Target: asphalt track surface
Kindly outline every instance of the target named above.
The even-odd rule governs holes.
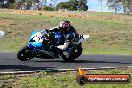
[[[85,68],[91,68],[108,67],[123,67],[132,66],[132,56],[127,56],[111,55],[82,55],[78,58],[77,59],[74,63],[69,63],[63,61],[63,60],[56,58],[58,59],[45,59],[35,58],[31,60],[27,61],[24,61],[24,62],[17,59],[16,54],[12,53],[0,53],[0,72],[5,72],[22,71],[29,71],[44,70],[61,69],[76,69],[80,66],[84,67]]]

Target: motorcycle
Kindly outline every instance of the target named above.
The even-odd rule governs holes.
[[[53,32],[49,34],[53,37],[51,39],[50,36],[45,35],[44,37],[42,33],[43,32],[33,32],[30,38],[29,39],[29,43],[24,47],[20,50],[19,50],[17,54],[17,58],[22,61],[27,61],[34,58],[52,59],[59,58],[63,59],[63,60],[68,62],[72,62],[81,55],[83,50],[82,47],[83,42],[87,40],[89,37],[89,35],[79,35],[79,41],[77,43],[73,43],[75,44],[71,47],[70,47],[67,49],[66,50],[68,53],[71,49],[72,50],[72,54],[71,51],[69,57],[65,57],[67,56],[62,52],[66,52],[65,51],[55,52],[60,50],[53,49],[55,50],[51,49],[51,41],[53,46],[54,45],[56,46],[62,44],[64,41],[64,37],[62,33],[60,32]]]

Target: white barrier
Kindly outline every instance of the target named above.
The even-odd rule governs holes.
[[[0,37],[1,39],[4,35],[4,32],[2,31],[0,31]]]

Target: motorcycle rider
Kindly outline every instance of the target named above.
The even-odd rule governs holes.
[[[52,45],[50,46],[53,50],[61,52],[64,51],[66,51],[62,53],[68,58],[71,52],[72,52],[72,48],[69,47],[75,46],[73,44],[77,43],[79,40],[79,35],[75,29],[70,23],[70,21],[67,21],[63,20],[63,21],[59,23],[58,27],[49,28],[48,31],[50,32],[59,31],[64,35],[65,39],[64,43],[61,45],[56,46]]]

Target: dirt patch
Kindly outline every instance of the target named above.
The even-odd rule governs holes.
[[[0,21],[0,26],[2,26],[13,25],[14,23],[14,19],[6,18],[2,18],[1,16]]]
[[[90,18],[94,19],[92,18],[96,18],[96,17],[89,15],[87,11],[87,13],[83,13],[82,11],[82,13],[76,12],[62,11],[43,11],[29,10],[13,10],[13,13],[18,14],[31,15],[40,15],[47,16],[56,17],[54,16],[63,17],[67,17],[71,18],[69,17],[82,18],[86,18],[84,19],[89,18],[90,20]]]
[[[119,20],[120,21],[121,20],[122,22],[123,18],[122,15],[119,15],[115,16],[117,15],[112,16],[111,14],[111,16],[107,15],[103,16],[105,15],[97,15],[97,16],[90,13],[92,12],[83,12],[69,11],[47,11],[41,10],[43,11],[31,10],[19,10],[7,9],[9,10],[5,9],[0,9],[1,12],[5,13],[6,12],[7,13],[16,14],[20,15],[18,14],[29,15],[40,15],[47,16],[56,17],[54,16],[63,17],[70,17],[68,18],[72,17],[75,18],[73,17],[77,18],[90,19],[94,19],[109,20]]]

